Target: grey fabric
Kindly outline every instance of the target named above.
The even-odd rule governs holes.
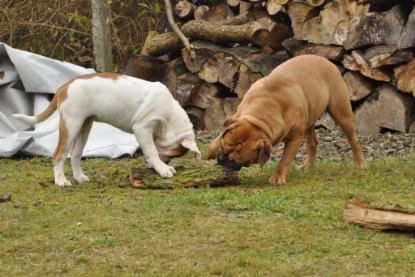
[[[30,115],[38,114],[46,107],[56,90],[62,85],[74,77],[92,72],[94,71],[82,67],[13,48],[0,42],[0,157],[9,157],[18,153],[51,156],[56,146],[58,139],[58,131],[59,119],[57,111],[47,120],[33,127],[25,125],[13,117],[12,114],[19,113]],[[115,158],[125,154],[131,155],[138,149],[138,144],[134,136],[103,123],[94,123],[93,127],[83,154],[84,157],[100,157]]]

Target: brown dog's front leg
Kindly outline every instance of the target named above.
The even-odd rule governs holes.
[[[270,177],[269,182],[272,184],[279,185],[287,183],[286,182],[286,175],[291,164],[302,143],[303,139],[303,137],[297,137],[297,138],[286,141],[285,144],[283,152],[282,157],[275,172],[271,178]]]

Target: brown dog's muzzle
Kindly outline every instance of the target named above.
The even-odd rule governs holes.
[[[226,156],[223,152],[219,151],[217,155],[217,160],[218,164],[224,167],[234,170],[239,171],[242,167],[247,166],[244,164],[239,164],[234,161],[230,160],[227,155]]]

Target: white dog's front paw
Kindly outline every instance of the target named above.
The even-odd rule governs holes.
[[[174,167],[166,165],[167,164],[161,163],[157,165],[154,165],[154,169],[158,172],[161,177],[165,178],[169,178],[173,177],[173,176],[176,172],[174,168]]]
[[[74,178],[78,183],[89,182],[89,178],[85,175],[83,174],[79,174],[81,175],[75,175],[73,176]]]
[[[71,182],[65,179],[61,179],[63,180],[56,180],[55,183],[56,184],[59,186],[63,187],[72,186]]]

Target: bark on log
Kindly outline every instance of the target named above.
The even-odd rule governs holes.
[[[180,39],[175,33],[171,32],[166,32],[168,33],[163,33],[153,37],[146,41],[146,51],[149,55],[153,57],[157,57],[173,52],[180,51],[184,46],[183,42]]]
[[[283,23],[275,22],[270,31],[270,33],[268,41],[266,45],[271,48],[275,51],[283,50],[282,42],[287,39],[293,36],[293,31],[291,27],[284,24]]]
[[[199,72],[199,77],[204,80],[210,83],[214,83],[218,82],[222,84],[232,91],[236,84],[236,74],[238,71],[242,59],[249,54],[262,51],[258,49],[251,47],[236,47],[234,48],[224,48],[221,50],[216,52],[209,60],[204,63]]]
[[[178,77],[188,72],[188,71],[184,63],[183,58],[180,57],[167,63],[166,62],[161,71],[161,77],[162,75],[161,81],[164,85],[165,84],[175,98],[177,97]]]
[[[192,43],[196,57],[192,57],[190,51],[184,48],[182,51],[182,55],[185,63],[187,67],[190,72],[194,73],[198,73],[203,64],[213,56],[215,52],[224,48],[213,43],[206,41],[194,41]]]
[[[229,117],[235,114],[238,106],[241,103],[242,99],[240,98],[233,97],[229,97],[224,99],[223,108],[226,117]]]
[[[408,19],[406,24],[399,39],[398,46],[399,49],[403,49],[413,47],[415,47],[415,34],[414,30],[415,22],[415,7],[414,7],[411,12]]]
[[[364,58],[364,53],[363,53],[359,51],[352,51],[351,55],[345,55],[343,60],[342,63],[347,69],[355,71],[359,71],[365,76],[375,80],[380,81],[388,82],[392,80],[392,77],[388,74],[377,68],[371,69],[369,64],[368,63]]]
[[[288,14],[292,22],[292,26],[294,35],[294,39],[295,38],[300,40],[304,38],[303,33],[304,24],[309,20],[312,18],[316,17],[318,14],[318,10],[313,8],[306,4],[302,2],[290,2],[288,5]]]
[[[415,119],[415,98],[411,96],[398,92],[395,88],[389,85],[383,85],[378,88],[376,92],[369,97],[355,112],[356,130],[361,134],[373,135],[379,133],[383,127],[384,128],[401,132],[406,133],[412,123]]]
[[[224,87],[219,85],[220,84],[211,84],[206,82],[202,82],[195,88],[194,89],[194,93],[192,93],[192,96],[188,105],[200,108],[205,110],[210,107],[211,101],[212,99],[216,97],[223,97],[227,95],[226,91]]]
[[[195,40],[207,40],[221,44],[234,43],[245,43],[249,42],[261,46],[267,43],[269,36],[269,31],[256,22],[252,22],[241,25],[230,25],[220,26],[220,25],[204,21],[193,20],[183,25],[182,30],[185,35]]]
[[[381,13],[375,13],[367,15],[363,25],[359,28],[350,33],[343,45],[346,50],[359,47],[373,45],[379,45],[383,44],[390,45],[398,45],[401,33],[404,27],[404,16],[399,4],[388,11]]]
[[[205,111],[206,110],[196,107],[192,106],[188,106],[184,108],[195,130],[201,130],[205,129],[204,123]]]
[[[205,115],[204,124],[206,130],[211,131],[218,130],[222,129],[223,125],[223,123],[226,119],[226,115],[224,111],[223,106],[224,99],[219,97],[213,97],[210,99],[210,103],[209,105],[205,111]]]
[[[238,80],[237,81],[234,91],[238,96],[240,98],[242,98],[254,82],[255,82],[263,77],[263,75],[257,72],[253,72],[245,63],[242,63],[239,68]]]
[[[404,92],[412,93],[412,94],[415,98],[415,77],[414,79],[415,73],[415,59],[412,60],[412,61],[405,65],[397,67],[394,70],[394,77],[396,81],[396,87],[400,90]]]
[[[359,29],[360,21],[364,19],[368,11],[368,7],[358,5],[354,2],[349,3],[348,1],[342,0],[335,0],[328,3],[320,13],[318,17],[312,18],[305,23],[303,28],[301,37],[311,43],[330,45],[330,44],[337,45],[343,45],[345,41],[349,39],[350,35],[355,31]]]
[[[353,198],[345,202],[343,214],[346,221],[354,223],[366,227],[383,230],[393,229],[398,230],[415,230],[415,212],[401,209],[390,209],[375,207],[368,202],[361,199]]]
[[[298,48],[295,52],[295,56],[301,55],[310,54],[318,55],[330,60],[335,61],[342,61],[344,56],[345,51],[344,51],[343,47],[330,45],[332,46],[316,44],[308,44]]]
[[[194,92],[194,88],[198,86],[202,81],[198,76],[197,74],[191,73],[187,73],[180,75],[177,79],[176,99],[182,107],[185,107],[189,105],[192,95],[195,91]]]
[[[348,88],[349,96],[349,97],[351,101],[358,101],[366,97],[375,91],[377,84],[376,82],[364,76],[358,72],[354,71],[347,71],[343,76],[343,78]]]
[[[135,56],[131,56],[126,59],[123,64],[120,70],[120,74],[124,74],[138,78],[151,81],[155,81],[160,79],[160,71],[163,65],[163,63],[161,60],[141,55],[137,55]]]

